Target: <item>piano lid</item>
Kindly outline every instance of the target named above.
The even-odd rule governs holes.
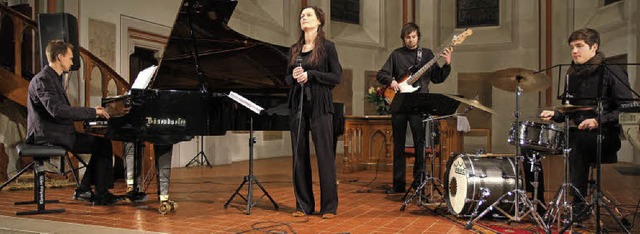
[[[183,0],[155,77],[149,88],[161,89],[200,90],[196,69],[194,41],[191,36],[192,28],[197,46],[200,69],[203,74],[204,86],[208,92],[225,92],[229,90],[285,93],[288,88],[284,81],[286,70],[288,48],[252,39],[229,28],[227,24],[238,1],[222,0]]]

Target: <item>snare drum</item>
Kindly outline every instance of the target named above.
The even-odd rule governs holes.
[[[471,154],[461,154],[450,158],[445,175],[445,196],[449,212],[457,216],[470,216],[480,200],[485,200],[483,204],[478,208],[478,212],[481,212],[506,193],[515,189],[515,159],[512,155],[507,157],[500,157]],[[500,203],[497,206],[505,212],[510,212],[513,208],[513,195],[505,196],[503,200],[509,200],[512,202]]]
[[[552,124],[551,125],[547,124],[525,121],[519,123],[519,131],[516,135],[516,123],[512,124],[509,134],[508,142],[513,145],[519,144],[524,149],[528,149],[552,154],[561,153],[564,146],[564,132],[559,128]]]

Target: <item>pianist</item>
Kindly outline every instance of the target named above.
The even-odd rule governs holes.
[[[73,63],[72,45],[60,40],[55,40],[48,43],[46,50],[46,54],[49,64],[42,69],[30,82],[28,90],[27,143],[34,144],[48,144],[61,146],[76,154],[83,153],[91,153],[91,158],[80,185],[74,192],[74,199],[92,202],[96,205],[110,205],[116,202],[115,196],[108,191],[113,182],[112,151],[111,142],[106,139],[76,132],[74,126],[74,121],[86,120],[100,117],[109,118],[108,113],[100,106],[95,108],[85,107],[72,107],[66,95],[63,85],[63,74],[68,73]],[[91,185],[95,185],[95,195],[91,189]]]

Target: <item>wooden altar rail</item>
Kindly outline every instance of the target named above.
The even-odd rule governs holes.
[[[381,167],[385,169],[390,169],[393,162],[393,137],[390,116],[345,116],[344,152],[343,163],[343,173],[350,173],[367,169],[374,169],[377,167]],[[444,120],[440,120],[440,143],[435,146],[436,152],[440,152],[435,155],[435,173],[442,175],[447,161],[452,153],[459,153],[463,151],[464,140],[462,132],[457,132],[457,123],[455,119],[448,119]]]

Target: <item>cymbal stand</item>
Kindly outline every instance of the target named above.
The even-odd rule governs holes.
[[[429,158],[431,166],[429,173],[425,173],[424,178],[419,186],[415,190],[413,194],[406,199],[399,211],[404,211],[407,205],[417,196],[419,205],[423,204],[422,200],[424,199],[428,203],[434,203],[434,189],[440,196],[439,204],[444,203],[444,189],[442,181],[437,177],[436,177],[434,172],[435,164],[435,142],[434,137],[435,121],[463,115],[473,109],[473,106],[470,106],[461,113],[457,113],[437,117],[429,116],[422,121],[425,125],[425,140],[429,139],[429,144],[425,144],[425,152],[427,147],[431,147],[431,153],[429,154]],[[428,195],[421,192],[427,185],[429,190]],[[405,199],[409,192],[409,191],[406,192]]]
[[[597,109],[598,133],[596,143],[597,144],[596,149],[596,187],[594,193],[593,193],[591,202],[581,212],[581,213],[591,212],[595,206],[596,229],[596,233],[603,233],[603,229],[601,224],[600,209],[602,206],[608,212],[610,216],[625,233],[631,233],[629,229],[621,221],[605,203],[604,199],[604,195],[601,189],[601,173],[602,151],[603,136],[601,124],[599,119],[603,114],[603,100],[601,91],[602,89],[602,75],[601,78],[597,102]],[[572,225],[575,221],[571,215],[571,219],[567,222],[558,233],[562,233],[573,226]],[[585,198],[580,195],[583,201]]]
[[[515,164],[515,189],[508,192],[500,197],[476,217],[472,215],[464,228],[470,229],[472,227],[473,223],[483,217],[491,211],[496,210],[504,215],[512,221],[520,221],[527,216],[530,216],[546,233],[550,233],[550,229],[537,212],[535,212],[535,206],[529,199],[525,191],[521,187],[520,169],[523,158],[520,144],[515,144],[516,149]],[[516,142],[520,142],[520,128],[521,128],[519,119],[520,115],[520,97],[523,91],[520,85],[521,80],[525,77],[520,76],[516,76],[516,109],[514,113],[516,128]],[[498,205],[499,203],[506,202],[512,202],[508,200],[512,195],[513,197],[514,212],[512,216],[510,212],[502,210]]]
[[[547,221],[547,225],[551,225],[552,223],[557,222],[558,226],[563,226],[570,222],[570,221],[573,216],[573,210],[569,200],[569,191],[573,190],[575,196],[579,196],[583,201],[584,198],[577,188],[569,180],[570,165],[569,161],[571,149],[569,146],[569,116],[565,114],[565,143],[563,149],[564,167],[564,174],[563,183],[557,191],[556,194],[549,204],[548,209],[544,216],[544,220]]]
[[[536,151],[532,152],[531,153],[531,158],[526,159],[531,161],[531,169],[530,167],[531,172],[533,172],[534,181],[532,183],[534,189],[532,202],[534,206],[534,212],[538,213],[537,212],[538,206],[539,205],[546,210],[548,208],[547,207],[542,201],[538,200],[539,186],[539,171],[541,170],[540,166],[538,166],[537,162],[541,161],[542,158],[539,155],[540,153]],[[542,192],[544,193],[544,188],[542,188]]]
[[[424,149],[426,153],[427,147],[431,147],[431,152],[428,156],[431,164],[430,172],[424,173],[424,177],[421,181],[420,185],[416,188],[413,194],[406,199],[400,209],[400,211],[404,211],[409,203],[417,196],[419,205],[423,204],[423,199],[429,203],[433,203],[433,190],[436,190],[439,195],[443,198],[443,193],[444,187],[441,191],[442,186],[442,182],[438,178],[434,177],[434,161],[435,155],[434,142],[435,144],[434,135],[434,128],[435,126],[434,121],[441,119],[430,116],[423,120],[425,127],[425,140],[429,140],[429,144],[425,144]],[[429,189],[428,195],[422,192],[427,184]],[[411,188],[410,188],[405,195],[405,199],[409,193]],[[450,115],[446,117],[454,116]],[[417,149],[416,152],[417,155]]]

